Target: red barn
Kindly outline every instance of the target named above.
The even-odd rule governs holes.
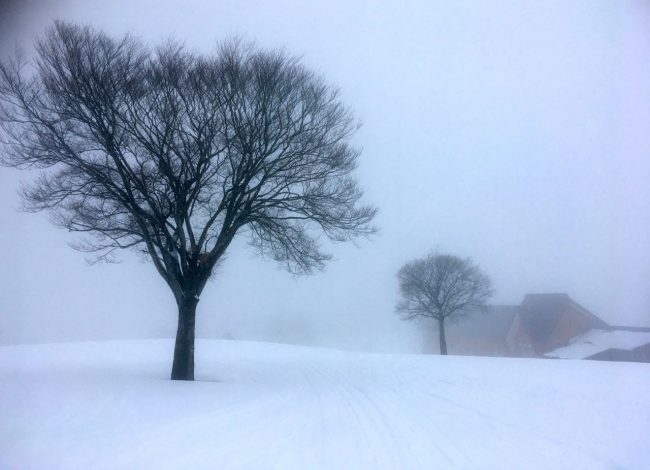
[[[571,357],[606,360],[629,360],[650,362],[650,328],[611,326],[573,300],[566,294],[528,294],[519,306],[491,306],[484,312],[471,312],[448,327],[448,349],[450,354],[467,355],[522,357],[567,357],[554,353],[564,348],[587,341],[592,347],[581,355],[575,347]]]

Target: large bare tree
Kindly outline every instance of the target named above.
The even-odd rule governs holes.
[[[110,260],[116,249],[133,248],[146,254],[173,293],[178,306],[178,324],[171,378],[194,380],[195,311],[204,287],[235,235],[245,232],[254,248],[301,274],[321,268],[330,257],[318,244],[319,232],[336,241],[346,241],[375,231],[370,224],[377,210],[360,202],[362,192],[352,176],[359,153],[349,142],[358,125],[336,90],[304,66],[300,60],[280,51],[266,51],[238,41],[223,42],[212,56],[199,55],[171,42],[151,51],[131,36],[116,39],[89,27],[57,22],[36,45],[35,59],[29,62],[17,58],[0,66],[0,124],[3,128],[1,162],[12,167],[41,170],[40,177],[22,192],[27,209],[52,211],[61,227],[90,235],[76,247],[94,254],[96,259]]]
[[[490,278],[469,258],[465,259],[450,255],[432,253],[424,258],[411,261],[403,266],[398,272],[399,288],[402,298],[395,309],[406,321],[424,317],[435,319],[438,323],[440,354],[447,355],[447,347],[445,332],[445,320],[471,310],[485,308],[487,300],[492,296],[493,292]]]

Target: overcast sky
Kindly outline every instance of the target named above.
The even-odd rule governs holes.
[[[496,288],[494,303],[517,304],[526,293],[564,292],[607,321],[616,324],[650,325],[650,4],[645,1],[469,1],[465,2],[237,1],[11,1],[0,6],[0,38],[4,57],[16,44],[27,48],[57,18],[94,25],[116,36],[130,31],[152,45],[172,35],[190,47],[209,53],[217,41],[238,33],[265,47],[285,47],[342,89],[343,99],[364,123],[354,140],[363,150],[357,175],[366,192],[366,200],[379,207],[380,236],[355,246],[332,246],[336,259],[323,273],[296,279],[248,250],[243,239],[235,243],[199,305],[197,335],[310,342],[358,349],[415,351],[421,346],[416,326],[399,321],[393,311],[397,298],[396,270],[404,263],[433,249],[475,259],[492,278]],[[125,251],[122,264],[87,266],[82,255],[66,245],[76,238],[50,225],[45,215],[19,213],[16,188],[31,175],[0,167],[0,343],[76,338],[172,335],[176,322],[173,298],[152,265]]]

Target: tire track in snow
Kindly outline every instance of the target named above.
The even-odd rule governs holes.
[[[371,454],[371,468],[422,468],[418,465],[423,453],[428,454],[434,453],[449,466],[457,466],[460,460],[465,468],[476,468],[473,464],[463,457],[459,450],[455,450],[453,457],[445,449],[454,448],[453,443],[445,447],[438,444],[435,439],[427,439],[428,434],[425,427],[419,426],[413,427],[413,423],[423,423],[421,417],[414,413],[404,416],[404,409],[395,405],[404,400],[395,389],[378,380],[378,373],[368,373],[367,366],[361,368],[347,361],[334,366],[322,364],[309,370],[306,374],[315,374],[317,379],[304,377],[315,386],[316,393],[321,390],[328,390],[334,397],[330,397],[327,413],[344,411],[342,418],[353,417],[345,423],[365,443],[365,451]]]

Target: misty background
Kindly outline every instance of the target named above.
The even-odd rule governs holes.
[[[425,333],[421,325],[400,321],[393,311],[398,296],[396,272],[406,262],[434,250],[474,259],[491,277],[497,290],[492,304],[518,304],[527,292],[565,292],[608,323],[650,327],[650,4],[644,1],[543,2],[525,1],[445,2],[247,1],[12,1],[0,3],[0,43],[4,59],[19,45],[30,52],[34,41],[56,18],[93,25],[114,36],[131,32],[153,47],[170,36],[184,42],[188,48],[210,53],[217,41],[236,34],[256,41],[261,47],[283,47],[341,88],[343,100],[364,124],[353,140],[363,150],[356,175],[366,192],[365,201],[379,207],[380,235],[357,245],[331,245],[335,259],[324,272],[306,277],[293,277],[271,261],[261,259],[238,237],[202,297],[197,314],[197,336],[291,342],[376,351],[421,351]],[[126,250],[120,264],[90,266],[66,244],[78,238],[49,224],[45,214],[18,213],[20,180],[28,181],[32,175],[0,167],[0,344],[88,339],[174,336],[177,315],[174,299],[153,266]]]

